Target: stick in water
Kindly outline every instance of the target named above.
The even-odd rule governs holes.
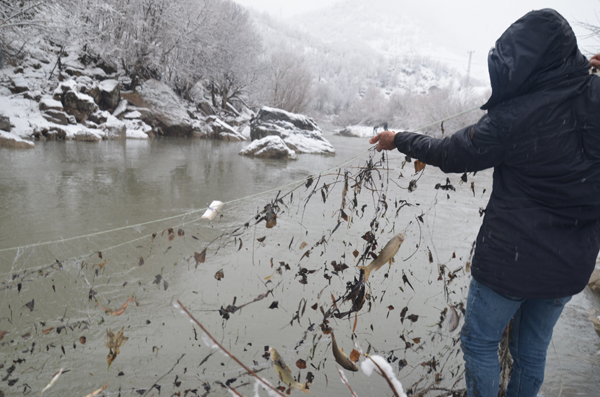
[[[268,387],[279,395],[285,397],[281,392],[259,376],[228,351],[208,332],[205,327],[198,322],[194,317],[182,304],[178,299],[177,301],[178,305],[191,320],[198,325],[209,338],[225,353],[235,361],[251,375],[253,376],[266,386]]]

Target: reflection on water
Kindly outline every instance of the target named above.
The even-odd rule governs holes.
[[[265,346],[275,346],[296,375],[312,371],[316,377],[313,394],[350,395],[338,378],[328,337],[308,326],[320,323],[323,314],[310,308],[315,302],[327,309],[332,295],[340,296],[355,274],[355,252],[364,250],[363,234],[371,227],[369,214],[380,204],[377,193],[363,189],[357,197],[367,216],[358,212],[331,235],[340,217],[341,185],[331,184],[329,198],[317,191],[305,206],[312,189],[335,181],[338,163],[369,148],[366,140],[328,136],[336,149],[337,156],[302,155],[297,162],[253,159],[236,154],[246,144],[201,140],[110,141],[93,144],[78,142],[41,142],[30,151],[0,150],[0,249],[77,236],[167,218],[205,207],[214,199],[229,203],[213,223],[195,221],[198,215],[156,223],[60,246],[46,254],[40,249],[27,250],[0,264],[3,279],[23,280],[17,292],[16,285],[2,292],[0,330],[9,330],[8,315],[20,326],[2,341],[1,360],[19,359],[31,348],[27,364],[37,368],[37,374],[20,367],[15,373],[28,380],[38,392],[62,365],[73,370],[74,376],[64,375],[53,391],[75,390],[83,396],[108,382],[111,393],[137,393],[134,389],[147,388],[172,367],[183,352],[187,356],[165,384],[171,385],[176,374],[186,382],[182,388],[204,390],[202,384],[210,383],[214,394],[226,395],[214,382],[240,377],[239,367],[219,352],[200,365],[209,351],[185,318],[172,308],[173,299],[181,299],[229,348],[273,383],[278,379],[263,356]],[[457,192],[434,190],[436,183],[444,184],[447,176],[430,167],[418,181],[418,190],[409,194],[406,188],[411,177],[411,163],[402,169],[403,155],[389,152],[390,173],[382,169],[374,173],[378,185],[388,188],[389,213],[378,221],[381,238],[406,229],[407,238],[392,267],[372,274],[370,311],[361,311],[355,333],[361,346],[388,357],[405,386],[415,384],[426,371],[428,362],[439,362],[443,387],[461,386],[462,366],[456,343],[457,333],[447,334],[436,325],[447,303],[438,272],[438,262],[460,276],[450,284],[449,304],[464,300],[468,278],[462,271],[480,223],[479,210],[489,198],[491,172],[482,172],[469,179],[476,184],[476,197],[457,175],[450,175]],[[598,300],[583,293],[571,301],[555,330],[554,347],[549,353],[543,396],[574,395],[593,395],[600,386],[600,341],[587,321],[586,311],[600,306]],[[275,229],[241,227],[240,236],[219,240],[209,249],[205,264],[193,259],[212,240],[252,220],[252,216],[279,193],[277,188],[332,167],[331,175],[284,197],[292,187],[281,188],[281,212]],[[123,325],[129,340],[107,374],[105,356],[106,328],[118,331]],[[390,391],[379,379],[358,373],[348,378],[358,395],[384,395]],[[354,318],[331,321],[342,346],[351,351]],[[248,306],[224,322],[217,312],[237,299],[237,306],[251,301],[271,288],[273,294]],[[76,259],[46,273],[26,274],[26,269],[62,259],[67,251]],[[131,303],[122,317],[104,315],[101,306],[117,309],[133,294],[140,306]],[[300,284],[297,274],[302,267],[317,271],[308,276],[309,284]],[[103,245],[117,248],[82,259],[76,258]],[[292,320],[302,298],[308,305],[299,323]],[[351,266],[345,272],[333,274],[331,260]],[[72,324],[68,334],[41,330]],[[403,308],[420,317],[414,322],[400,317]],[[309,368],[301,372],[294,364],[299,357],[308,361]],[[352,173],[364,164],[365,157],[347,168]],[[236,201],[272,189],[270,195]],[[22,309],[35,298],[36,311]],[[181,231],[162,231],[180,222]],[[291,269],[276,273],[281,261]],[[305,257],[303,243],[315,248]],[[221,269],[225,278],[216,281],[214,274]],[[88,344],[76,342],[84,334]],[[326,236],[327,244],[315,244]],[[414,291],[402,279],[407,276]],[[277,300],[278,309],[268,309]]]

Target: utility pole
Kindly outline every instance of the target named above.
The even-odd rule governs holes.
[[[470,77],[471,65],[472,55],[474,51],[468,51],[469,57],[468,68],[467,73],[466,86],[468,89],[469,85]]]

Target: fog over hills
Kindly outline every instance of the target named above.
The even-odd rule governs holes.
[[[476,96],[487,95],[488,80],[472,73],[467,79],[468,61],[468,52],[458,53],[443,44],[452,41],[451,35],[439,36],[440,29],[431,29],[433,22],[423,10],[417,7],[408,7],[383,0],[377,0],[367,4],[361,1],[350,0],[334,4],[324,9],[284,19],[275,18],[265,13],[254,12],[255,24],[262,38],[266,57],[283,52],[294,59],[294,64],[306,68],[313,78],[311,111],[322,114],[339,115],[341,124],[362,123],[372,124],[388,120],[412,118],[416,124],[424,115],[414,113],[410,104],[417,100],[430,101],[420,97],[443,90],[441,102],[469,100]],[[465,104],[456,104],[458,110]]]
[[[426,57],[445,63],[459,73],[466,75],[468,68],[468,52],[474,44],[461,40],[455,31],[452,21],[447,20],[439,13],[434,13],[421,3],[404,1],[392,2],[385,0],[373,0],[367,3],[359,0],[347,0],[333,5],[325,9],[311,12],[291,18],[290,22],[303,31],[321,38],[326,42],[334,45],[342,43],[358,46],[364,44],[387,57]],[[487,79],[486,69],[479,61],[479,65],[472,63],[472,76],[483,80]],[[490,43],[486,49],[494,44]]]

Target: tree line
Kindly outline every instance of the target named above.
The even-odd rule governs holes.
[[[463,87],[438,87],[435,82],[423,85],[423,79],[460,80],[454,71],[434,60],[409,54],[404,57],[385,57],[367,46],[354,43],[338,43],[332,45],[303,33],[265,14],[251,13],[231,0],[46,0],[0,0],[0,47],[5,59],[23,57],[26,47],[46,39],[62,49],[76,45],[86,56],[110,60],[118,65],[132,81],[132,86],[148,78],[158,79],[169,85],[182,98],[191,99],[198,90],[217,107],[225,109],[237,98],[252,107],[267,105],[298,113],[306,112],[314,116],[327,117],[339,124],[395,125],[410,128],[480,102],[484,98],[457,92]]]

